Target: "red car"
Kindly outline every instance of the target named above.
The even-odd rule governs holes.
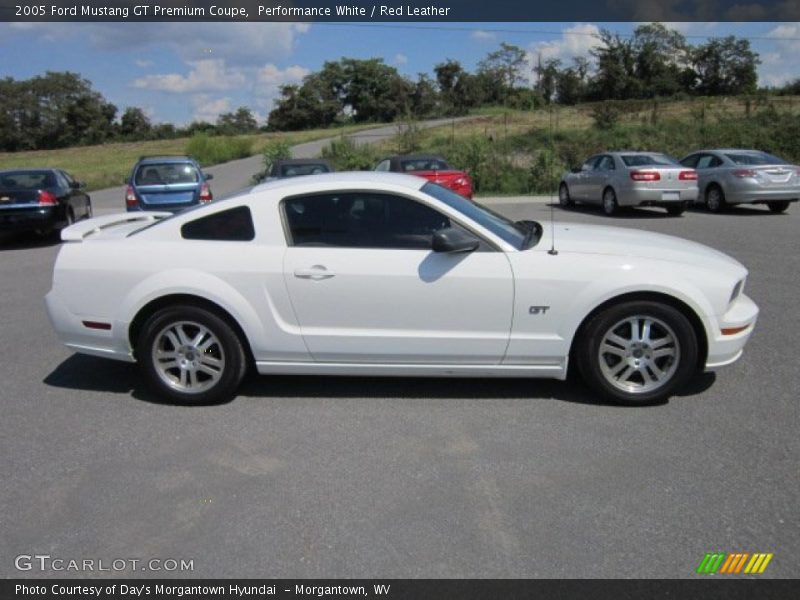
[[[473,183],[471,178],[465,171],[453,169],[442,157],[433,155],[394,155],[383,160],[376,166],[375,171],[399,172],[419,176],[449,189],[467,198],[471,199],[473,195]]]

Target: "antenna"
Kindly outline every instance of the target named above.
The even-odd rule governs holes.
[[[551,187],[550,198],[550,215],[551,237],[551,247],[547,254],[554,256],[558,254],[558,252],[555,248],[554,208],[554,202],[555,202],[552,188]],[[553,108],[550,104],[550,137],[551,155],[548,162],[550,179],[552,182],[553,166],[554,142],[553,137]]]
[[[552,198],[551,196],[550,213],[551,237],[551,247],[547,254],[555,256],[559,253],[555,248],[555,240],[554,217],[554,208],[552,202]]]

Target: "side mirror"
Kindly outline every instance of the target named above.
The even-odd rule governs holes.
[[[204,177],[206,181],[210,180],[214,178],[214,175],[209,173],[208,174],[204,173]]]
[[[454,228],[445,228],[434,232],[432,240],[432,248],[433,252],[448,253],[471,252],[479,248],[480,242],[477,238],[462,230]]]
[[[571,173],[572,173],[576,174],[582,172],[583,168],[579,166],[580,167],[574,167],[570,169]]]

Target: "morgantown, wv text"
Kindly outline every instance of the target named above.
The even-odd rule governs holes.
[[[249,598],[276,596],[278,592],[278,586],[265,584],[259,585],[241,585],[235,584],[214,586],[208,585],[175,585],[153,584],[130,585],[126,584],[95,585],[63,584],[37,585],[15,584],[15,596],[80,596],[84,597],[123,596],[133,598],[142,598],[150,596],[166,597],[203,596],[209,597],[218,596]],[[289,593],[294,592],[295,596],[329,597],[334,596],[349,596],[370,597],[365,586],[319,585],[305,585],[295,584],[293,588],[281,588],[282,592]],[[373,596],[389,596],[391,585],[374,584],[372,588]]]

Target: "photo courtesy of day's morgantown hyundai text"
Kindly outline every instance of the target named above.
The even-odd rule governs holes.
[[[700,244],[661,234],[593,225],[510,220],[446,188],[419,177],[390,173],[345,172],[275,180],[244,194],[173,214],[140,212],[107,215],[66,228],[46,303],[51,321],[67,347],[79,352],[139,363],[146,380],[157,395],[180,403],[210,403],[232,398],[250,365],[262,374],[274,374],[564,378],[574,368],[597,394],[615,403],[644,404],[664,401],[698,372],[736,362],[752,332],[759,309],[744,293],[747,270],[733,258]]]

